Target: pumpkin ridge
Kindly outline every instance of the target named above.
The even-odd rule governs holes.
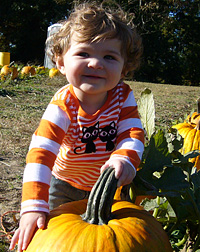
[[[193,142],[192,149],[193,150],[198,150],[199,145],[199,141],[198,140],[200,136],[199,132],[200,132],[200,131],[197,130],[195,129],[196,130]]]
[[[117,239],[116,235],[114,231],[110,225],[102,225],[102,227],[104,230],[104,234],[106,235],[106,239],[103,240],[105,240],[105,248],[109,247],[106,245],[108,240],[109,242],[110,243],[111,241],[111,244],[109,244],[109,245],[111,249],[111,252],[114,251],[118,252],[118,250],[119,252],[118,247],[116,243]],[[111,238],[112,236],[112,240]],[[100,249],[99,251],[101,251]]]
[[[134,250],[139,252],[139,250],[138,250],[140,247],[138,242],[135,236],[137,236],[137,231],[136,234],[135,232],[133,237],[133,234],[134,233],[129,232],[129,230],[121,225],[122,222],[120,222],[117,220],[111,220],[111,223],[109,223],[110,228],[112,229],[116,236],[116,243],[118,250],[116,251],[125,251],[130,252]],[[131,244],[135,244],[133,245],[131,247]],[[116,226],[116,222],[118,223]],[[123,238],[126,237],[126,239]]]
[[[192,125],[191,125],[187,123],[180,123],[182,124],[175,125],[171,128],[176,128],[181,136],[184,138],[185,138],[191,129],[193,129]]]
[[[193,143],[196,131],[194,128],[191,130],[190,131],[184,139],[184,154],[185,154],[192,150]]]

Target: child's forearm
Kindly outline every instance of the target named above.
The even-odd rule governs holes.
[[[116,147],[116,150],[112,153],[111,158],[118,158],[124,159],[128,162],[132,164],[133,168],[134,166],[136,170],[137,169],[141,161],[142,156],[144,148],[144,132],[142,128],[132,128],[128,130],[127,130],[121,134],[118,143]]]

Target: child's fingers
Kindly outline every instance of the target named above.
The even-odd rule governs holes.
[[[101,171],[101,173],[109,167],[111,166],[107,163],[105,163],[101,168],[100,173]]]
[[[24,247],[24,236],[25,230],[21,230],[20,233],[18,243],[18,252],[22,252],[25,248]]]
[[[13,250],[16,244],[18,243],[18,252],[21,252],[27,248],[32,238],[36,228],[38,228],[43,229],[45,225],[46,215],[45,213],[41,212],[30,212],[23,215],[22,216],[20,222],[20,226],[16,231],[13,236],[9,249],[12,250]]]
[[[108,160],[101,168],[101,173],[106,169],[109,167],[113,167],[115,170],[115,176],[118,180],[121,175],[123,170],[123,164],[117,160]]]
[[[46,217],[42,215],[42,216],[39,217],[37,221],[37,226],[39,229],[43,229],[45,225],[45,223]]]
[[[12,238],[9,249],[12,250],[13,250],[18,241],[19,237],[20,229],[17,229]]]
[[[30,242],[33,236],[35,229],[32,225],[28,225],[27,228],[26,228],[24,233],[21,239],[20,239],[22,242],[22,250],[25,250],[28,246],[28,245]]]
[[[133,169],[132,167],[129,167],[129,169],[123,169],[123,171],[120,176],[119,179],[117,186],[119,187],[122,186],[126,185],[131,183],[135,176],[135,172],[134,174]]]
[[[123,173],[123,165],[119,163],[120,164],[115,165],[115,176],[117,179],[121,179],[120,178]]]

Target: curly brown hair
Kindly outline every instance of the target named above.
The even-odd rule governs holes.
[[[76,32],[76,38],[77,42],[83,43],[87,42],[91,43],[93,42],[97,42],[101,40],[117,38],[121,41],[121,52],[123,56],[125,61],[123,70],[123,74],[128,76],[132,73],[139,67],[142,51],[142,43],[141,38],[138,34],[132,22],[130,22],[125,14],[120,7],[116,8],[104,7],[102,3],[99,7],[96,2],[91,3],[87,3],[81,4],[75,8],[67,20],[61,21],[62,26],[59,31],[48,38],[46,43],[47,45],[47,52],[51,57],[53,63],[57,62],[55,57],[60,56],[64,53],[69,49],[72,35]]]

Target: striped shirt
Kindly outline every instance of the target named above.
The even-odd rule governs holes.
[[[69,84],[60,89],[53,97],[42,118],[39,126],[33,135],[27,156],[27,162],[24,173],[22,196],[22,208],[21,213],[32,211],[40,211],[49,212],[48,206],[49,188],[52,173],[57,178],[65,181],[75,187],[83,190],[90,191],[100,174],[100,168],[108,159],[116,158],[125,160],[136,170],[140,162],[144,147],[144,134],[138,113],[137,106],[133,93],[130,87],[124,83],[120,83],[113,89],[108,92],[108,96],[106,102],[97,112],[92,115],[87,114],[81,107],[77,98],[73,90],[73,86]]]

